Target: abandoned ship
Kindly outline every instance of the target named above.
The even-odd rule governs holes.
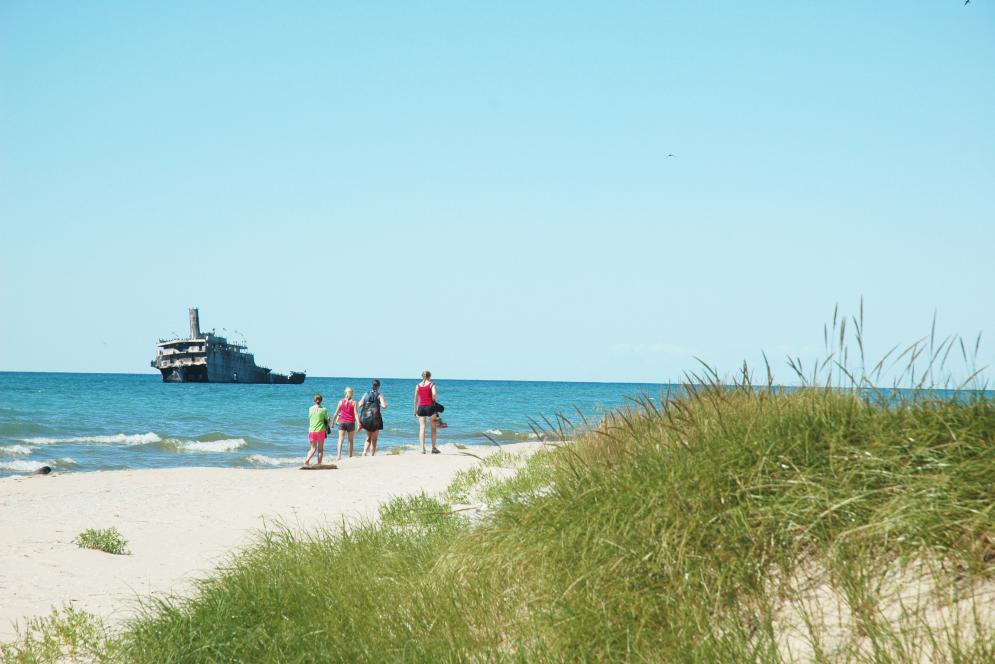
[[[230,342],[226,338],[210,332],[201,333],[198,308],[193,308],[189,310],[190,336],[185,339],[160,339],[156,347],[156,356],[150,365],[161,372],[163,382],[183,383],[188,382],[210,383],[301,384],[305,379],[305,373],[292,371],[287,375],[272,372],[269,368],[256,365],[253,354],[245,352],[246,346]]]

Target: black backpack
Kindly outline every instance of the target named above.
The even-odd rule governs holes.
[[[381,408],[379,392],[375,390],[371,390],[366,394],[364,404],[360,416],[362,424],[365,429],[370,430],[377,428],[382,425],[381,416]]]

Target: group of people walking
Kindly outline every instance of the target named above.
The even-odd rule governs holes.
[[[364,394],[358,403],[354,399],[354,390],[347,386],[332,415],[323,404],[322,394],[316,394],[308,413],[309,425],[309,450],[303,463],[307,466],[317,454],[317,465],[322,463],[326,437],[336,426],[338,430],[337,460],[341,460],[344,441],[348,437],[348,454],[351,458],[354,453],[354,439],[357,428],[367,432],[363,456],[376,454],[380,431],[384,428],[382,412],[388,408],[387,400],[380,391],[380,380],[373,380],[370,390]],[[431,454],[440,454],[437,444],[437,429],[446,425],[437,416],[445,409],[438,401],[438,387],[431,379],[431,372],[424,371],[414,393],[414,414],[419,423],[419,438],[423,454],[427,453],[426,448],[426,427],[431,429]]]

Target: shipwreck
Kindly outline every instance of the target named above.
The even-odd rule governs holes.
[[[269,368],[256,365],[253,353],[248,353],[245,345],[233,342],[212,332],[200,332],[199,309],[193,307],[189,310],[190,338],[160,339],[156,346],[156,355],[150,365],[160,371],[164,383],[238,383],[261,384],[302,384],[305,379],[305,372],[292,371],[287,374],[274,373]]]

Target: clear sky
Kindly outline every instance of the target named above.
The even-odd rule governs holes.
[[[240,331],[260,362],[277,370],[306,369],[311,375],[414,376],[425,367],[440,377],[672,382],[702,358],[729,372],[765,349],[786,382],[785,355],[815,356],[835,304],[853,314],[864,297],[871,354],[927,333],[935,309],[940,333],[995,334],[995,2],[988,0],[793,2],[117,2],[2,1],[0,17],[0,370],[149,372],[156,339],[187,330],[187,307],[199,306],[202,327]],[[980,359],[995,362],[995,338]]]

